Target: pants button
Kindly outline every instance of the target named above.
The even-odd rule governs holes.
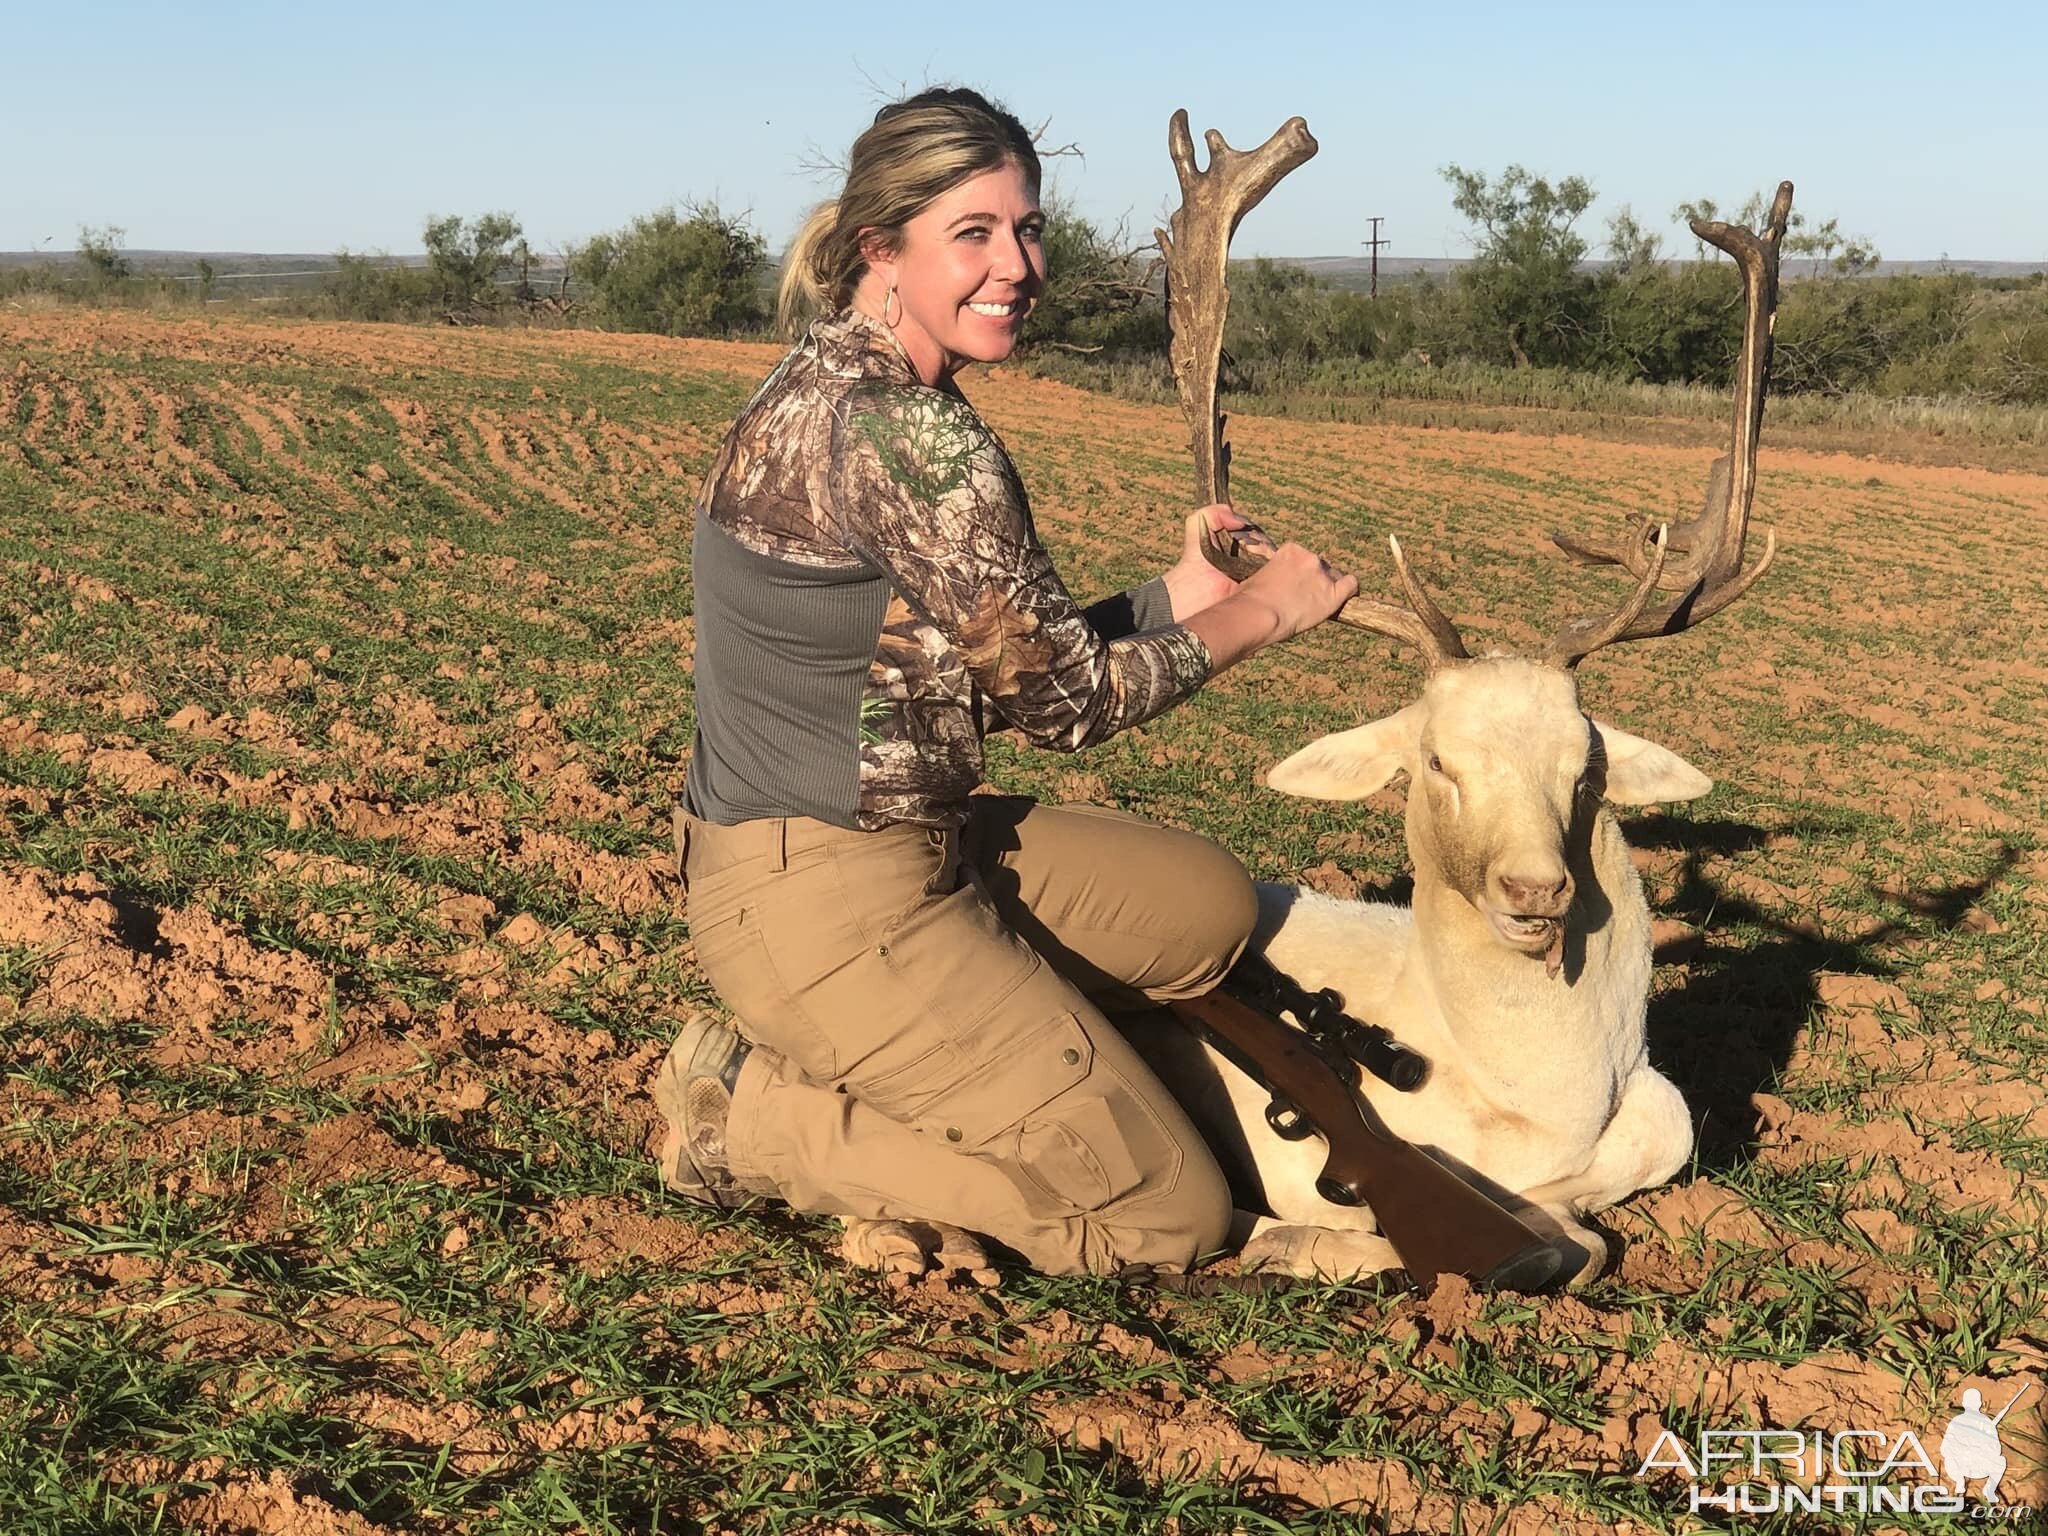
[[[957,1127],[947,1127],[944,1134],[949,1142],[959,1143],[963,1138],[962,1131]]]
[[[1077,1049],[1070,1047],[1062,1051],[1062,1061],[1069,1066],[1078,1065],[1081,1059],[1081,1054]]]

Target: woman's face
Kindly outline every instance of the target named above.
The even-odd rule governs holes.
[[[1024,322],[1044,284],[1043,217],[1036,192],[1020,166],[1010,163],[976,176],[940,196],[905,224],[900,248],[888,256],[877,255],[870,260],[871,313],[882,314],[888,285],[894,283],[902,310],[893,330],[921,377],[938,384],[968,362],[999,362],[1011,355]]]

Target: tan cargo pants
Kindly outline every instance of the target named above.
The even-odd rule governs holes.
[[[1047,1273],[1108,1272],[1136,1263],[1183,1268],[1222,1247],[1232,1214],[1227,1182],[1194,1127],[1099,1008],[1198,995],[1215,985],[1237,959],[1255,923],[1255,895],[1243,866],[1210,840],[1104,809],[975,796],[968,826],[957,835],[904,826],[866,834],[799,817],[719,826],[678,813],[678,839],[697,961],[755,1047],[737,1083],[726,1134],[732,1174],[772,1182],[792,1207],[815,1214],[943,1220],[999,1240]]]

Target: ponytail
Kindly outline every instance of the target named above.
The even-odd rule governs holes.
[[[794,337],[811,314],[833,312],[838,306],[832,300],[831,285],[818,270],[822,246],[831,238],[836,222],[838,200],[828,200],[811,211],[785,252],[777,289],[776,322],[779,331]]]

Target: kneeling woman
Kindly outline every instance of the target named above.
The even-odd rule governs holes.
[[[1213,572],[1194,547],[1203,526],[1243,527],[1226,506],[1191,516],[1186,554],[1163,578],[1085,609],[1071,599],[1036,534],[1015,467],[952,381],[963,364],[1007,359],[1045,280],[1038,158],[1019,120],[969,90],[933,89],[883,109],[854,145],[843,194],[813,215],[788,253],[781,309],[818,316],[733,425],[698,500],[694,534],[697,731],[677,830],[697,959],[743,1033],[701,1016],[684,1027],[654,1089],[672,1127],[661,1169],[671,1188],[723,1204],[769,1193],[806,1212],[944,1222],[994,1237],[1048,1273],[1187,1266],[1224,1243],[1232,1204],[1220,1170],[1181,1111],[1099,1009],[1203,993],[1233,965],[1254,923],[1254,895],[1243,867],[1209,840],[1110,811],[980,795],[983,730],[1010,726],[1039,746],[1075,751],[1159,715],[1230,664],[1328,618],[1356,588],[1303,547],[1284,545],[1241,587]]]

